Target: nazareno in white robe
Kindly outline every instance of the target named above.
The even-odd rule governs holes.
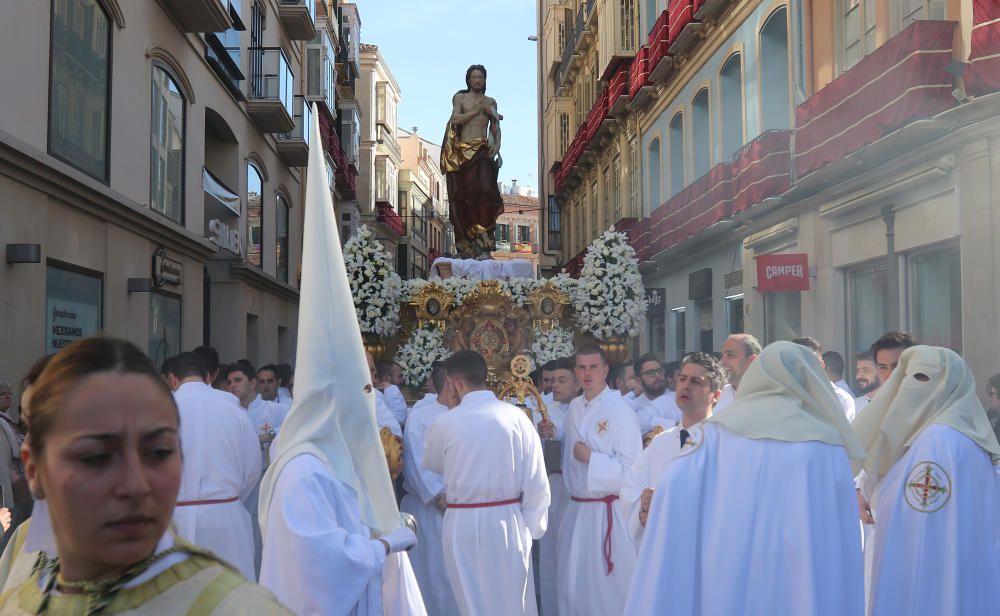
[[[553,616],[558,613],[558,572],[560,567],[558,559],[558,538],[561,519],[569,499],[561,471],[557,472],[547,468],[551,498],[548,515],[548,524],[546,532],[539,541],[538,575],[541,612],[543,616]],[[555,440],[560,441],[565,448],[565,419],[569,404],[559,403],[547,393],[545,400],[550,417],[555,427]],[[541,414],[530,405],[534,411],[532,416],[536,429],[542,418]]]
[[[811,616],[857,616],[863,613],[863,570],[853,474],[844,447],[815,441],[793,442],[743,437],[714,422],[701,423],[700,443],[688,444],[668,467],[655,492],[624,613],[630,616],[669,614],[676,616],[747,614],[807,614]]]
[[[946,425],[932,423],[922,431],[907,452],[872,490],[871,503],[875,525],[867,549],[871,551],[868,575],[869,587],[868,613],[874,616],[905,614],[912,616],[973,615],[996,613],[1000,608],[1000,481],[989,454],[965,435]]]
[[[558,554],[559,570],[559,614],[575,616],[621,614],[632,575],[635,557],[634,546],[627,533],[620,500],[612,501],[611,552],[612,571],[609,573],[604,551],[608,526],[608,506],[602,502],[575,502],[571,500],[566,507],[561,523]],[[626,473],[642,450],[642,439],[636,414],[616,390],[606,389],[588,403],[583,395],[574,399],[567,413],[563,454],[563,478],[570,497],[598,498],[618,495]],[[585,442],[592,451],[589,465],[580,462],[572,455],[576,441]]]
[[[674,426],[655,437],[634,462],[625,477],[620,493],[623,514],[628,532],[638,551],[644,532],[644,527],[640,524],[639,517],[641,506],[641,495],[645,489],[655,489],[670,463],[680,450],[680,426]],[[694,429],[693,425],[689,432]]]
[[[309,454],[301,454],[287,462],[275,487],[264,531],[264,552],[259,583],[272,591],[280,602],[298,614],[367,616],[426,614],[419,589],[405,553],[386,556],[383,544],[370,538],[371,532],[359,519],[357,498],[352,489],[334,477],[320,460]]]
[[[404,428],[404,445],[403,449],[405,494],[400,509],[414,516],[417,523],[417,545],[408,553],[428,613],[435,616],[451,616],[459,613],[445,568],[442,544],[442,533],[444,514],[435,503],[435,498],[444,491],[444,480],[441,475],[428,470],[423,466],[424,438],[427,429],[439,415],[447,411],[447,407],[432,400],[415,406],[411,410]]]
[[[516,407],[501,401],[490,391],[474,391],[466,394],[458,406],[438,416],[425,435],[424,467],[443,475],[449,504],[474,504],[495,503],[521,498],[520,502],[480,508],[450,508],[445,512],[442,543],[446,568],[460,613],[467,616],[537,614],[536,600],[530,566],[532,541],[545,533],[550,496],[539,436],[525,414]]]

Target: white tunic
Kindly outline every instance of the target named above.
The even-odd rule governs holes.
[[[855,411],[855,417],[857,417],[867,406],[871,401],[872,396],[874,392],[873,393],[865,394],[859,397],[854,399]]]
[[[931,424],[919,434],[910,448],[873,489],[871,503],[875,524],[870,542],[868,610],[872,616],[903,614],[918,616],[996,614],[1000,604],[1000,483],[988,453],[965,435],[946,425]]]
[[[716,403],[713,409],[713,413],[718,414],[723,409],[734,401],[736,392],[732,385],[727,383],[722,388],[719,400]]]
[[[561,518],[569,500],[569,498],[561,472],[549,471],[548,477],[551,496],[548,519],[548,529],[540,541],[539,552],[539,572],[541,611],[543,616],[551,616],[558,613],[558,573],[560,566],[558,559],[558,540]],[[556,401],[550,397],[546,399],[547,409],[555,429],[555,440],[560,441],[565,449],[565,423],[569,405]],[[533,417],[536,427],[541,420],[540,413],[534,412]]]
[[[407,405],[404,397],[399,387],[395,385],[390,384],[383,390],[383,399],[397,421],[401,425],[405,423],[407,416]]]
[[[266,401],[259,394],[250,404],[246,411],[252,421],[256,433],[260,434],[265,425],[270,425],[276,435],[281,429],[280,428],[289,409],[288,407],[273,401]]]
[[[857,507],[851,468],[844,448],[816,441],[796,442],[745,438],[714,422],[701,423],[700,446],[688,445],[671,463],[656,488],[625,611],[630,616],[669,614],[679,616],[746,614],[808,614],[812,616],[859,616],[863,611],[863,577]]]
[[[621,614],[632,573],[635,555],[633,544],[628,537],[620,501],[611,501],[612,524],[610,537],[612,570],[609,574],[605,553],[606,537],[608,530],[608,506],[603,502],[575,502],[571,500],[562,517],[559,538],[559,614],[575,616]],[[570,497],[591,498],[617,497],[628,469],[642,451],[642,438],[636,415],[616,390],[606,388],[589,403],[582,395],[572,402],[567,415],[563,454],[563,477]],[[592,451],[589,465],[579,462],[573,455],[574,444],[579,440],[587,444]]]
[[[680,434],[681,426],[677,425],[656,436],[649,445],[639,456],[626,474],[620,494],[623,512],[629,534],[638,550],[645,530],[639,520],[641,505],[641,495],[645,489],[655,489],[671,461],[680,450]]]
[[[855,414],[855,403],[853,395],[849,393],[840,387],[834,386],[833,390],[849,422],[853,421]]]
[[[509,615],[536,613],[534,586],[530,573],[531,543],[545,532],[550,497],[539,436],[525,414],[514,406],[500,401],[489,391],[473,391],[465,395],[461,403],[449,412],[438,415],[425,437],[424,466],[429,470],[443,474],[449,503],[466,504],[493,503],[521,498],[521,503],[479,508],[449,508],[444,517],[443,542],[445,564],[460,612],[466,615],[498,614]]]
[[[249,502],[261,477],[262,463],[259,441],[249,418],[241,409],[236,398],[214,389],[202,382],[189,382],[181,385],[174,394],[180,417],[180,439],[183,456],[183,469],[174,517],[178,535],[192,543],[205,547],[235,567],[249,580],[256,580],[254,561],[254,539],[250,512],[247,507],[255,508],[256,502]]]
[[[409,551],[409,556],[429,614],[446,616],[458,614],[458,610],[444,566],[442,543],[442,533],[444,514],[435,504],[435,498],[444,491],[444,480],[442,475],[428,470],[423,466],[425,433],[437,417],[448,410],[444,405],[433,402],[413,405],[404,429],[404,486],[406,493],[402,500],[401,510],[413,515],[417,523],[417,545]]]
[[[668,391],[654,399],[637,411],[640,428],[643,434],[658,426],[665,429],[675,426],[681,419],[681,411],[676,404],[675,393]]]
[[[381,391],[375,388],[374,393],[376,401],[376,422],[379,430],[387,426],[393,434],[400,438],[403,438],[403,432],[399,422],[388,406]]]
[[[282,469],[269,506],[260,579],[260,584],[273,592],[280,602],[297,614],[322,615],[378,616],[394,614],[425,614],[417,585],[405,555],[394,554],[387,558],[383,544],[370,538],[370,530],[360,520],[356,495],[347,485],[335,478],[318,458],[304,453],[292,459]]]

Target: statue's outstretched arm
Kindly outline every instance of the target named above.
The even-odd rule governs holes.
[[[453,111],[449,121],[452,125],[463,125],[481,113],[481,109],[475,109],[468,112],[462,112],[460,95],[456,94],[453,98]]]

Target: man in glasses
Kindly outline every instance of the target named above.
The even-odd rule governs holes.
[[[682,416],[673,395],[668,394],[666,373],[663,365],[655,355],[647,354],[640,357],[634,364],[634,369],[643,389],[643,394],[637,398],[635,408],[642,432],[645,434],[657,426],[666,429],[675,426]]]
[[[1000,441],[1000,373],[993,375],[988,381],[986,390],[987,396],[987,417],[996,436]]]

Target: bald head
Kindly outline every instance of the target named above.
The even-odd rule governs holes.
[[[762,350],[760,343],[755,337],[749,334],[742,333],[730,335],[722,347],[721,358],[721,363],[729,375],[729,382],[735,390],[737,388],[743,375]]]

